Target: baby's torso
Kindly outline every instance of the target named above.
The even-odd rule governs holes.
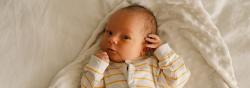
[[[148,88],[156,88],[157,84],[156,86],[157,80],[156,82],[157,72],[157,60],[153,58],[149,58],[141,60],[140,60],[129,63],[113,63],[111,62],[109,66],[106,70],[104,74],[104,84],[106,88],[118,88],[116,87],[123,88],[141,88],[139,87]]]

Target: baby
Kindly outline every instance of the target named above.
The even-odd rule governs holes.
[[[186,67],[184,63],[182,58],[175,53],[167,44],[161,44],[161,41],[158,35],[156,34],[157,30],[157,25],[156,20],[152,12],[145,8],[141,6],[137,5],[133,5],[121,9],[116,12],[112,14],[107,23],[105,28],[105,32],[100,43],[101,50],[94,55],[92,55],[89,62],[84,66],[83,73],[81,81],[81,88],[182,88],[189,78],[190,72]],[[150,55],[151,51],[153,54]]]

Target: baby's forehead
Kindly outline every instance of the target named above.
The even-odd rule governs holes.
[[[118,26],[119,27],[127,24],[131,24],[126,26],[129,26],[130,28],[132,24],[133,25],[132,27],[142,27],[140,28],[140,32],[147,32],[145,33],[150,32],[150,33],[153,32],[151,31],[156,29],[156,25],[155,20],[156,22],[154,15],[151,13],[152,12],[144,8],[140,7],[126,7],[124,8],[123,8],[114,12],[109,18],[106,24],[107,24],[106,27],[108,26],[114,28]]]
[[[145,26],[146,24],[144,23],[148,23],[145,21],[147,21],[145,17],[145,16],[138,14],[132,14],[128,12],[124,13],[120,13],[113,15],[114,16],[110,18],[112,19],[109,19],[107,23],[106,28],[111,28],[111,29],[113,28],[119,30],[128,30],[128,32],[135,32],[135,30],[139,30],[139,28],[141,33],[141,30],[145,30]],[[129,30],[130,29],[132,30]]]
[[[107,22],[108,25],[110,22],[126,21],[132,22],[137,21],[137,22],[139,21],[140,23],[144,23],[144,25],[153,25],[151,24],[147,24],[145,23],[150,23],[150,20],[147,18],[150,18],[151,15],[147,13],[141,11],[133,10],[129,10],[125,9],[123,10],[119,10],[112,14],[109,18]]]

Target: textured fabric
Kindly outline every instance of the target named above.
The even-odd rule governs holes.
[[[109,88],[117,88],[119,85],[119,88],[141,88],[139,87],[148,88],[183,88],[183,87],[188,80],[189,76],[190,76],[190,72],[186,67],[181,57],[179,56],[172,50],[168,47],[168,44],[167,44],[160,46],[155,52],[155,56],[151,57],[140,57],[133,61],[125,61],[125,63],[118,63],[112,62],[108,63],[102,60],[95,56],[92,56],[88,64],[85,65],[83,71],[81,84],[82,88],[97,88],[95,87],[102,88],[102,87]]]
[[[102,15],[102,20],[97,21],[99,24],[93,29],[95,29],[91,36],[83,48],[82,51],[76,59],[71,63],[60,71],[51,82],[50,88],[79,88],[80,84],[82,68],[83,64],[86,64],[90,58],[89,55],[97,50],[98,50],[99,40],[102,35],[105,24],[109,16],[120,8],[125,7],[132,4],[139,4],[148,8],[156,15],[157,20],[159,27],[158,34],[162,40],[168,42],[172,49],[184,58],[186,66],[191,68],[190,70],[194,76],[191,76],[189,80],[185,86],[187,88],[238,88],[237,83],[232,65],[232,60],[228,51],[229,51],[216,26],[212,21],[204,8],[199,0],[122,0],[114,5],[115,4],[111,5],[112,1],[108,0],[107,1],[101,0],[102,1],[109,4],[102,4],[103,8],[109,9],[107,13]]]

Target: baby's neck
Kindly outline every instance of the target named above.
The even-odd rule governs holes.
[[[114,59],[116,60],[110,59],[111,62],[116,63],[120,63],[133,62],[140,61],[146,59],[146,57],[149,57],[145,55],[143,56],[141,56],[133,58],[127,58],[124,60],[116,61],[118,60]]]
[[[128,59],[123,62],[128,63],[138,62],[143,60],[146,59],[147,56],[139,56],[141,57],[131,58],[133,59]]]

